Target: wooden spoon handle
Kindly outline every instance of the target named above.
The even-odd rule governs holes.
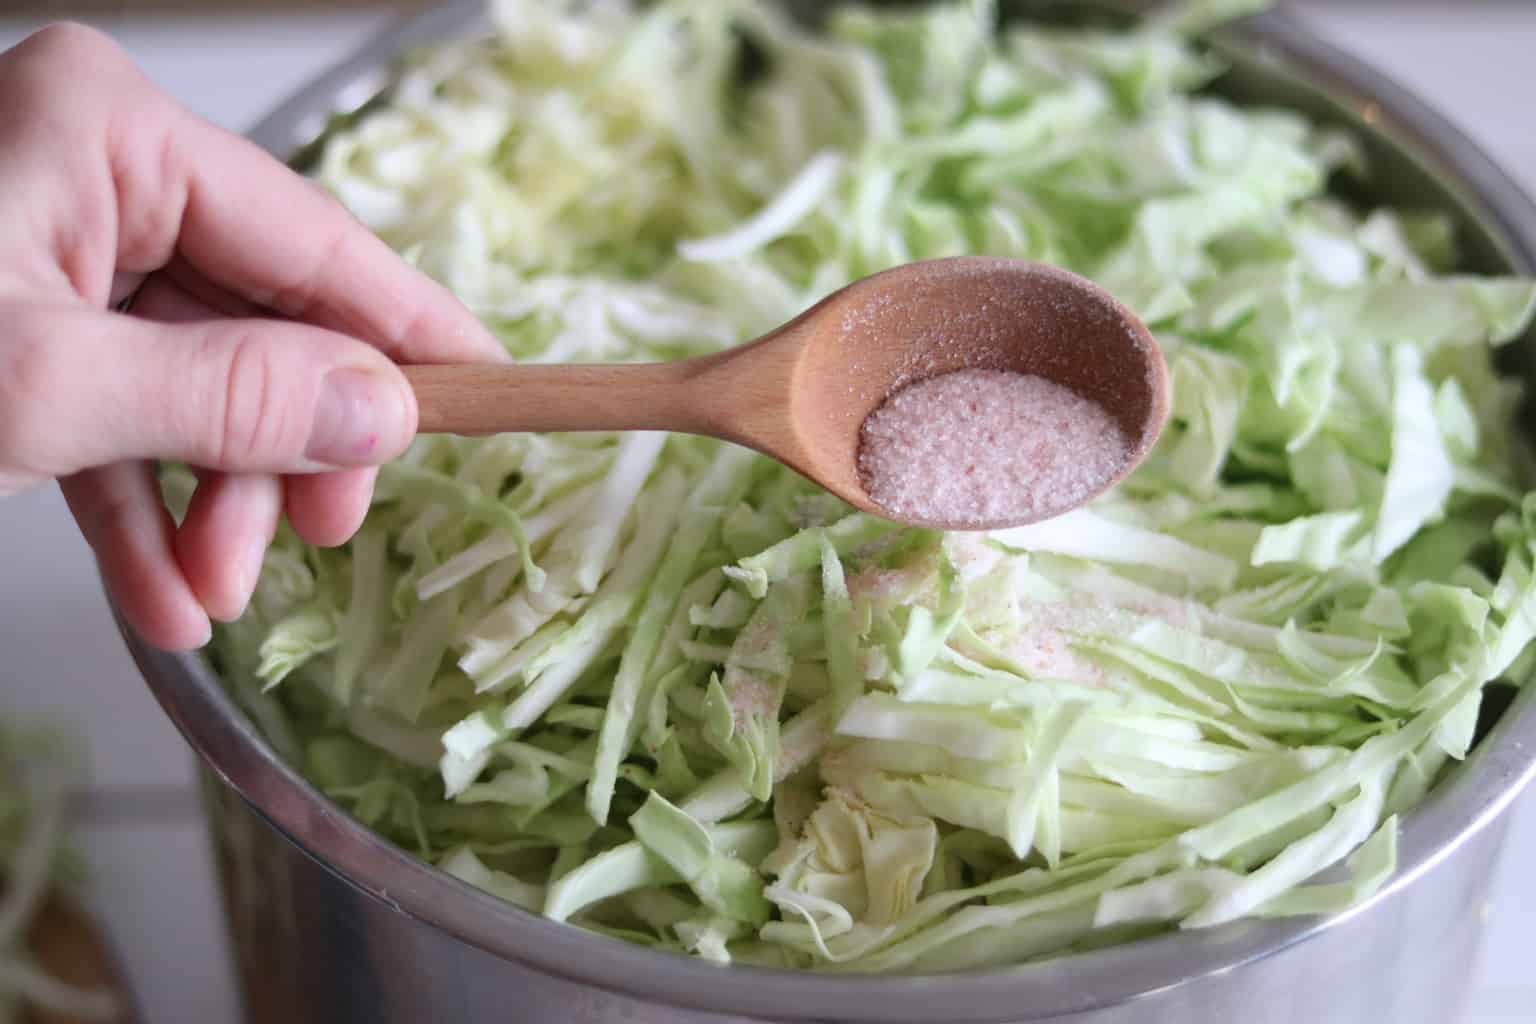
[[[477,436],[505,432],[665,430],[710,434],[714,432],[702,418],[697,402],[690,400],[690,383],[697,369],[692,360],[665,363],[573,365],[423,365],[401,367],[416,394],[419,410],[419,432]]]

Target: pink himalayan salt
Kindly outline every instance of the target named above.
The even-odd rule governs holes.
[[[875,503],[894,515],[950,524],[981,524],[1019,521],[1063,511],[1089,495],[1122,469],[1131,453],[1123,432],[1106,410],[1065,387],[1040,377],[1005,371],[970,369],[939,375],[901,389],[870,415],[862,426],[858,468],[866,490]]]

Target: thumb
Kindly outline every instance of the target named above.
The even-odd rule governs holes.
[[[417,410],[413,392],[396,366],[376,349],[343,335],[303,324],[263,319],[231,319],[164,325],[122,315],[69,310],[29,316],[11,342],[22,345],[21,403],[19,451],[25,456],[32,442],[52,476],[125,459],[162,458],[230,472],[300,473],[379,464],[403,452],[416,432]],[[0,395],[0,407],[15,396]]]

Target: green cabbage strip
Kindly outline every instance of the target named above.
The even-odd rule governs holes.
[[[466,882],[562,921],[707,959],[844,971],[945,970],[1003,964],[1245,917],[1336,912],[1370,896],[1394,872],[1398,822],[1474,741],[1486,688],[1523,681],[1536,628],[1536,497],[1526,495],[1512,418],[1520,387],[1495,374],[1489,351],[1525,330],[1536,295],[1532,282],[1457,274],[1449,223],[1433,214],[1353,209],[1329,197],[1325,182],[1363,167],[1358,146],[1287,111],[1240,109],[1200,91],[1221,69],[1190,35],[1255,5],[1242,0],[1186,4],[1127,32],[994,25],[989,3],[836,10],[814,35],[759,2],[504,0],[491,39],[418,52],[390,101],[328,141],[317,177],[390,244],[454,290],[522,361],[646,361],[715,351],[781,323],[850,279],[913,259],[978,252],[1057,263],[1103,282],[1152,324],[1172,371],[1172,418],[1153,455],[1131,478],[1085,510],[990,536],[911,531],[853,511],[784,468],[728,444],[660,434],[425,437],[383,474],[366,529],[342,551],[312,550],[285,529],[272,549],[250,612],[218,633],[218,659],[243,702],[324,791],[365,822]]]

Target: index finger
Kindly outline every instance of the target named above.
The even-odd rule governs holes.
[[[288,316],[367,340],[401,363],[505,360],[505,350],[484,325],[445,288],[411,266],[357,220],[337,200],[247,140],[200,119],[151,87],[131,98],[112,152],[120,222],[119,257],[148,252],[174,253],[212,281],[251,302]],[[135,237],[144,233],[165,235],[174,226],[174,237]],[[158,210],[159,216],[135,215],[135,210]],[[180,210],[164,210],[166,202],[180,202]]]

